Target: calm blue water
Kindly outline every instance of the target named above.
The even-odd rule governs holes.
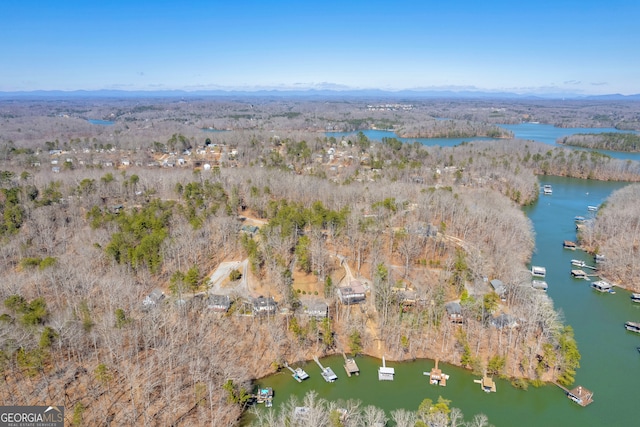
[[[560,145],[556,143],[557,139],[567,136],[580,133],[628,132],[612,128],[558,128],[551,125],[532,123],[522,123],[520,124],[510,124],[500,125],[500,127],[512,131],[515,139],[532,140],[555,146],[560,146],[573,149],[580,149]],[[395,138],[403,142],[411,143],[415,141],[427,146],[441,146],[450,147],[458,145],[463,142],[482,141],[493,140],[490,138],[399,138],[393,131],[375,130],[364,130],[363,132],[371,141],[381,141],[383,137],[391,138]],[[596,150],[615,158],[629,159],[640,161],[640,153],[628,153],[603,150]],[[355,138],[358,132],[330,132],[326,133],[327,137],[334,137],[339,140],[343,138]]]
[[[107,126],[112,125],[116,122],[112,121],[96,119],[87,119],[88,122],[92,124],[99,125]]]

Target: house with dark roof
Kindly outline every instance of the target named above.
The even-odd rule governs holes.
[[[464,319],[462,313],[462,309],[460,303],[456,302],[450,302],[445,304],[445,308],[450,321],[454,323],[462,323]]]
[[[348,286],[338,288],[336,292],[342,304],[354,304],[359,303],[365,301],[366,298],[364,285],[360,282],[356,280],[352,280]]]
[[[326,302],[319,299],[309,299],[307,300],[302,300],[303,311],[307,316],[311,317],[320,318],[324,318],[328,317],[328,305]]]
[[[229,296],[225,295],[212,294],[208,296],[207,304],[207,308],[217,312],[227,312],[231,305],[231,300]]]
[[[260,296],[260,297],[254,299],[253,301],[252,308],[254,315],[265,315],[274,314],[277,309],[277,304],[273,298]]]
[[[161,289],[157,288],[144,298],[142,303],[143,309],[150,309],[158,305],[165,297],[165,293]]]

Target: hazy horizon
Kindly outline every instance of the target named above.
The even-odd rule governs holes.
[[[240,3],[200,1],[182,2],[157,0],[90,2],[73,0],[52,3],[28,0],[6,4],[0,19],[0,33],[6,42],[0,45],[0,53],[6,66],[0,69],[0,92],[51,90],[201,91],[316,90],[449,91],[505,92],[523,95],[569,95],[640,94],[640,59],[632,50],[640,41],[640,32],[635,28],[640,4],[626,0],[596,1],[546,1],[528,4],[499,1],[479,3],[470,1],[440,2],[399,1],[392,4],[379,1],[336,2],[248,1]]]

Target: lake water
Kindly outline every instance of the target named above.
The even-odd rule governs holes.
[[[96,119],[87,119],[88,122],[92,124],[105,126],[109,126],[115,124],[115,122],[113,121],[104,120]]]
[[[627,426],[638,425],[637,405],[640,388],[640,355],[635,348],[640,345],[640,336],[626,331],[622,325],[629,320],[640,321],[640,304],[631,303],[629,292],[617,289],[615,294],[601,294],[590,288],[588,281],[570,278],[571,259],[582,259],[593,266],[592,257],[580,251],[564,250],[561,245],[564,240],[575,240],[575,215],[590,216],[587,206],[601,204],[611,193],[628,184],[546,176],[540,178],[540,183],[553,185],[553,195],[541,195],[538,202],[523,209],[533,223],[536,234],[536,249],[531,262],[547,268],[548,293],[568,324],[573,327],[582,357],[574,385],[582,385],[594,392],[594,403],[584,408],[567,399],[562,390],[553,385],[536,388],[530,386],[527,391],[517,390],[506,381],[497,379],[497,393],[484,393],[473,380],[479,378],[466,370],[440,363],[440,369],[451,376],[446,387],[431,386],[423,373],[433,368],[433,361],[423,360],[400,363],[387,362],[396,369],[395,382],[380,382],[377,378],[377,369],[381,362],[371,357],[357,357],[362,375],[348,379],[342,367],[342,356],[333,356],[320,360],[323,364],[331,366],[340,378],[333,384],[325,383],[320,376],[320,370],[314,362],[301,364],[311,377],[300,385],[285,371],[260,380],[260,385],[273,387],[275,391],[274,408],[286,401],[291,394],[301,398],[310,390],[316,390],[321,397],[329,400],[346,399],[359,399],[366,405],[373,404],[389,412],[398,408],[415,410],[424,398],[435,400],[440,396],[452,401],[451,406],[460,408],[468,419],[479,413],[487,414],[490,423],[497,427],[516,426]],[[381,131],[364,132],[371,140],[381,140]],[[541,140],[536,136],[531,135],[525,139]],[[547,135],[547,143],[554,137]],[[384,136],[394,136],[389,131]]]
[[[504,124],[499,126],[505,129],[512,131],[515,139],[532,140],[555,146],[568,147],[555,143],[558,139],[572,134],[585,133],[626,132],[613,128],[558,128],[550,125],[535,123],[523,123],[519,124]],[[403,142],[411,143],[416,141],[427,146],[437,146],[450,147],[458,145],[463,142],[489,141],[494,139],[477,137],[471,138],[400,138],[393,131],[379,130],[363,130],[363,134],[373,141],[381,141],[383,137],[391,138],[395,138]],[[629,159],[640,161],[640,153],[629,153],[604,150],[596,150],[615,158]],[[328,138],[332,136],[339,140],[343,138],[355,137],[358,132],[328,132],[325,134]],[[567,147],[574,149],[579,148]]]

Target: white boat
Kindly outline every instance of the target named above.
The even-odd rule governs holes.
[[[600,292],[605,293],[615,293],[615,291],[613,291],[613,285],[603,280],[599,280],[599,281],[592,282],[590,286],[594,289]]]
[[[625,321],[625,329],[632,332],[640,333],[640,323],[636,322],[627,321],[626,323]]]
[[[583,216],[575,216],[574,219],[575,222],[578,223],[584,223],[586,220],[587,219]]]
[[[640,303],[640,293],[632,293],[631,295],[631,299],[633,302]]]
[[[575,266],[584,267],[586,265],[584,261],[575,259],[572,259],[571,262],[571,264]]]
[[[531,269],[531,273],[533,276],[540,277],[545,277],[546,275],[546,269],[545,267],[537,266],[532,266]]]
[[[551,195],[553,193],[552,186],[548,184],[547,184],[543,186],[543,193],[546,195]]]
[[[588,211],[594,212],[598,210],[598,206],[589,205],[588,208],[587,206]]]

